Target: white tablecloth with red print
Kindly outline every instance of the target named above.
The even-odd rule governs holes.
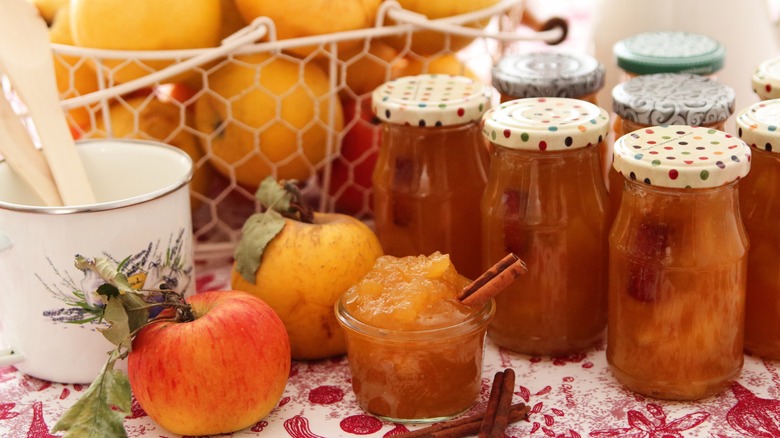
[[[603,343],[584,353],[563,357],[534,357],[505,351],[488,342],[483,370],[482,394],[471,412],[484,409],[494,374],[510,366],[517,374],[514,402],[524,402],[532,408],[529,420],[513,424],[507,431],[507,437],[571,438],[586,437],[668,438],[682,437],[780,437],[780,363],[747,356],[741,376],[719,396],[696,402],[669,402],[641,397],[621,387],[607,367]],[[221,436],[283,438],[389,437],[422,426],[388,423],[366,414],[357,404],[351,388],[349,366],[345,356],[314,362],[294,362],[283,397],[271,413],[248,429]],[[51,383],[25,375],[12,367],[0,368],[0,438],[46,438],[54,436],[49,431],[61,414],[76,401],[87,387],[80,385]],[[176,437],[155,424],[134,400],[132,413],[124,422],[130,437]],[[198,291],[225,289],[229,281],[227,270],[217,269],[198,274]]]

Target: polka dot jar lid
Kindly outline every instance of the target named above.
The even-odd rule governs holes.
[[[755,93],[762,99],[771,99],[780,98],[780,57],[762,62],[757,68],[752,77],[752,86]]]
[[[604,86],[605,72],[603,65],[594,58],[584,53],[556,50],[550,50],[521,54],[509,55],[501,58],[492,70],[492,84],[501,93],[518,98],[537,97],[561,97],[578,98],[598,91]]]
[[[684,73],[661,73],[636,77],[614,87],[612,92],[614,112],[624,119],[649,126],[678,124],[696,126],[709,125],[725,121],[734,111],[735,99],[736,95],[733,89],[714,80],[703,76]]]
[[[452,126],[480,120],[484,112],[490,107],[491,88],[467,77],[433,74],[402,77],[385,83],[377,88],[372,95],[372,109],[380,120],[394,124],[409,125],[424,127]]]
[[[750,168],[751,150],[742,140],[725,132],[704,127],[694,127],[681,125],[645,127],[618,138],[614,146],[614,157],[613,166],[618,172],[631,179],[655,186],[674,188],[707,188],[718,187],[746,176]]]
[[[617,65],[625,71],[641,75],[648,74],[670,72],[685,72],[699,74],[713,74],[723,67],[726,51],[725,46],[713,38],[695,33],[668,31],[640,33],[620,41],[613,46],[613,52],[617,59]]]
[[[497,145],[513,149],[537,151],[557,151],[581,148],[596,145],[606,138],[609,127],[609,114],[603,109],[588,102],[567,98],[526,98],[506,102],[488,111],[483,118],[483,133],[488,140]]]
[[[741,111],[736,120],[739,137],[746,143],[752,147],[771,152],[780,153],[780,99],[771,99],[754,104],[747,108]]]

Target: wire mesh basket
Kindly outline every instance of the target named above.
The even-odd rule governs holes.
[[[125,137],[159,140],[183,149],[193,158],[196,170],[190,186],[197,258],[230,257],[246,217],[260,209],[253,192],[265,176],[298,180],[308,201],[319,210],[349,214],[367,220],[371,219],[371,175],[382,135],[370,110],[370,92],[381,83],[399,76],[424,73],[460,74],[489,81],[489,69],[511,43],[520,40],[552,41],[561,39],[561,28],[538,31],[521,26],[522,1],[503,0],[486,9],[433,21],[389,1],[382,2],[374,27],[311,37],[278,40],[274,22],[262,16],[230,36],[215,48],[166,51],[115,51],[54,44],[55,61],[64,109],[76,138]]]

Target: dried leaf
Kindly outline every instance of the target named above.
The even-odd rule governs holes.
[[[123,305],[122,301],[118,299],[109,299],[105,309],[103,317],[110,325],[108,328],[98,329],[112,344],[119,346],[124,342],[130,338],[130,331],[128,319],[128,314]]]
[[[123,424],[123,419],[131,413],[131,391],[129,381],[124,373],[113,369],[114,364],[119,356],[119,347],[113,351],[104,369],[75,404],[64,413],[53,427],[52,432],[65,432],[63,438],[88,437],[100,438],[107,437],[127,437]]]
[[[285,225],[286,221],[277,211],[269,210],[263,213],[258,213],[249,217],[242,228],[242,236],[238,244],[234,255],[236,262],[236,266],[238,271],[246,281],[255,284],[256,280],[256,273],[259,268],[264,250],[269,242],[281,232]]]
[[[114,286],[121,292],[133,292],[135,291],[125,274],[121,273],[113,262],[106,258],[96,258],[92,260],[76,255],[75,265],[78,269],[85,270],[89,269],[94,271],[102,278]]]
[[[264,179],[259,186],[255,194],[256,198],[266,207],[270,210],[272,209],[281,213],[286,213],[290,211],[293,199],[293,195],[286,190],[283,185],[278,182],[272,177],[269,176]]]

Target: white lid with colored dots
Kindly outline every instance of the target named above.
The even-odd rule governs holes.
[[[752,147],[762,150],[770,152],[780,153],[780,99],[771,99],[754,104],[740,112],[736,120],[739,137],[746,143]]]
[[[755,93],[762,99],[769,99],[780,98],[780,57],[776,57],[762,62],[756,69],[752,77],[752,87]]]
[[[631,179],[655,186],[674,188],[709,188],[718,187],[746,176],[750,168],[751,150],[742,140],[725,132],[705,127],[693,127],[685,125],[669,125],[643,128],[624,135],[615,142],[613,166],[618,172]]]
[[[488,140],[497,145],[514,149],[537,151],[555,151],[575,149],[596,145],[607,137],[609,126],[609,115],[604,109],[585,101],[567,98],[526,98],[506,102],[488,111],[483,118],[483,133]]]
[[[490,104],[491,88],[468,77],[437,74],[402,77],[379,86],[372,94],[372,109],[380,120],[394,124],[428,127],[452,126],[472,122],[479,121]]]

